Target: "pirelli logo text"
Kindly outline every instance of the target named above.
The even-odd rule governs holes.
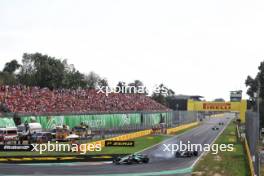
[[[230,110],[231,108],[231,103],[203,103],[203,109],[206,110]]]

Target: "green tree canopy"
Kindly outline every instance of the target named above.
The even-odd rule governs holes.
[[[258,95],[260,97],[258,97],[260,101],[259,102],[260,122],[260,127],[264,127],[264,100],[263,102],[264,98],[264,61],[262,61],[259,66],[257,75],[253,79],[251,76],[247,76],[246,81],[245,79],[245,84],[247,87],[247,94],[248,94],[250,98],[249,105],[251,105],[251,109],[255,109],[256,107],[256,97],[254,96]]]
[[[18,62],[17,60],[13,60],[11,61],[6,63],[4,68],[3,71],[4,72],[6,72],[12,74],[21,66]]]
[[[158,102],[168,107],[174,106],[172,105],[174,104],[170,104],[174,102],[172,101],[171,101],[175,94],[175,92],[171,89],[167,88],[164,84],[159,84],[161,85],[157,86],[152,95],[152,99],[153,99]]]
[[[20,83],[24,85],[31,86],[47,87],[51,89],[64,88],[71,88],[86,87],[87,83],[84,78],[84,75],[74,68],[74,65],[68,65],[66,59],[62,60],[46,55],[39,53],[35,53],[31,54],[27,53],[23,53],[22,62],[21,66],[15,59],[6,63],[4,68],[2,72],[0,72],[0,84],[6,84],[11,85]],[[15,72],[19,67],[20,70],[16,75]]]
[[[97,89],[98,85],[99,87],[99,82],[101,79],[99,75],[92,71],[87,75],[85,76],[85,80],[87,84],[87,87],[90,89]]]

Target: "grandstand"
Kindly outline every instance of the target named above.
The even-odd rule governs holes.
[[[111,93],[107,96],[103,93],[99,93],[94,89],[76,89],[78,90],[64,89],[50,90],[47,88],[21,86],[0,86],[0,100],[3,106],[7,108],[10,112],[22,114],[45,114],[47,113],[52,114],[61,113],[59,114],[68,113],[86,113],[97,112],[101,113],[122,112],[145,111],[171,111],[168,108],[160,104],[148,97],[142,94],[129,94]]]
[[[161,123],[166,123],[169,127],[172,123],[172,110],[171,110],[145,95],[141,94],[110,93],[107,97],[105,94],[94,89],[61,89],[51,90],[47,88],[31,87],[18,85],[14,86],[9,86],[5,85],[0,87],[0,97],[2,113],[1,117],[13,117],[17,126],[18,124],[33,121],[41,123],[42,127],[45,129],[52,129],[58,126],[66,125],[72,128],[81,124],[84,123],[95,130],[108,129],[116,131],[124,128],[136,130],[148,128]]]

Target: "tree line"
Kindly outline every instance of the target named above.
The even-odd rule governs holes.
[[[16,85],[37,86],[42,88],[46,87],[52,90],[55,89],[63,89],[61,88],[70,89],[85,88],[92,89],[96,89],[99,87],[109,87],[107,79],[100,76],[92,71],[88,74],[82,73],[75,68],[73,64],[68,64],[67,59],[60,59],[39,53],[24,53],[22,57],[22,63],[20,63],[16,60],[12,60],[6,63],[3,69],[0,73],[0,85]],[[153,92],[151,96],[154,100],[170,108],[174,108],[173,97],[175,94],[173,90],[168,88],[163,84],[159,84],[157,91]],[[139,80],[136,80],[132,82],[127,84],[123,81],[119,81],[116,87],[122,87],[133,86],[137,88],[141,86],[144,86],[143,82]],[[125,93],[121,91],[120,93]],[[147,95],[147,92],[144,93]]]
[[[264,87],[264,61],[262,61],[259,66],[258,68],[258,72],[254,77],[248,76],[247,77],[245,81],[245,85],[247,86],[247,93],[249,97],[249,101],[248,102],[249,106],[253,111],[257,111],[257,98],[259,99],[259,103],[260,121],[260,127],[264,127]]]

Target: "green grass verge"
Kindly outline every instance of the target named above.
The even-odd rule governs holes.
[[[152,146],[161,142],[165,140],[166,139],[170,138],[172,136],[164,135],[151,135],[147,136],[141,137],[133,140],[135,141],[135,147],[105,147],[99,152],[89,152],[92,154],[114,154],[118,153],[119,154],[134,153],[142,150],[148,147]]]
[[[79,153],[71,152],[44,152],[41,154],[38,152],[29,152],[31,151],[27,152],[23,152],[21,151],[15,152],[15,151],[13,152],[0,152],[0,157],[9,156],[14,156],[12,157],[19,156],[23,156],[27,157],[34,156],[73,156],[80,155]]]
[[[210,152],[206,155],[202,157],[198,164],[196,165],[194,169],[194,173],[201,174],[204,176],[215,176],[213,175],[222,176],[245,176],[249,175],[249,170],[245,153],[244,148],[241,142],[237,139],[236,134],[236,125],[231,122],[228,126],[215,142],[217,144],[232,144],[234,145],[234,149],[232,152],[226,151],[221,152],[220,150],[218,154],[212,154],[212,152]]]

